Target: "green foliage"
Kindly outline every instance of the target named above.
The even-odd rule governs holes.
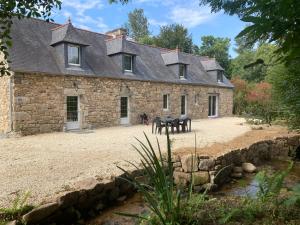
[[[125,29],[126,27],[129,36],[137,41],[141,41],[139,40],[146,37],[149,37],[150,34],[149,29],[149,24],[147,19],[144,14],[144,10],[142,9],[134,9],[133,11],[128,14],[128,23],[125,24]]]
[[[230,0],[226,1],[218,0],[200,0],[200,4],[205,5],[209,5],[214,13],[222,10],[229,15],[236,15],[240,17],[242,21],[249,23],[249,24],[238,36],[246,39],[248,43],[252,44],[259,41],[262,42],[268,41],[269,42],[276,42],[278,46],[276,52],[281,54],[283,60],[289,63],[295,60],[300,60],[300,24],[299,22],[300,0],[263,0],[265,1],[257,0],[240,1]]]
[[[32,205],[28,205],[27,202],[28,199],[31,193],[27,192],[22,195],[23,194],[18,193],[16,197],[13,201],[11,206],[7,208],[0,208],[0,221],[3,220],[3,221],[20,220],[21,216],[25,214],[34,208]]]
[[[257,180],[258,184],[259,190],[257,194],[258,199],[262,202],[264,202],[271,199],[277,199],[283,186],[284,179],[285,179],[293,167],[293,162],[291,162],[287,169],[282,171],[279,171],[271,175],[268,175],[266,171],[262,171],[257,174],[255,178]]]
[[[238,49],[239,55],[235,58],[231,60],[230,68],[231,74],[232,72],[232,77],[239,77],[250,82],[260,82],[264,80],[268,73],[268,71],[272,69],[276,59],[276,56],[272,53],[277,49],[275,45],[271,44],[261,44],[255,49],[244,48],[243,46],[238,45]],[[264,63],[254,63],[260,60]]]
[[[173,24],[169,25],[160,27],[160,32],[158,36],[154,37],[154,44],[159,47],[165,48],[174,49],[178,47],[182,51],[188,53],[192,53],[194,49],[194,48],[191,35],[188,33],[188,29],[181,25],[177,24]]]
[[[287,198],[284,203],[285,203],[285,205],[289,206],[294,205],[298,205],[296,206],[300,207],[300,182],[299,184],[295,186],[292,190],[292,195]]]
[[[52,8],[59,8],[60,10],[61,4],[61,0],[21,0],[17,1],[13,0],[8,0],[6,1],[1,1],[0,6],[0,24],[1,28],[0,35],[0,51],[4,56],[4,60],[0,62],[0,76],[6,75],[10,75],[9,69],[5,61],[8,61],[8,55],[9,57],[8,49],[12,44],[10,35],[10,31],[12,24],[12,18],[15,16],[20,19],[24,17],[30,18],[31,17],[42,18],[48,20],[51,15]]]
[[[201,39],[202,42],[199,50],[199,54],[204,56],[208,56],[212,58],[214,57],[227,72],[229,68],[230,57],[229,54],[230,40],[229,38],[225,38],[215,37],[211,35],[207,36],[202,36]]]
[[[174,193],[175,187],[173,177],[173,166],[171,158],[171,142],[167,131],[167,161],[164,160],[158,140],[157,141],[157,147],[158,155],[155,151],[146,134],[144,134],[147,142],[147,144],[145,144],[139,140],[139,147],[134,146],[135,149],[141,157],[141,163],[146,176],[149,180],[149,184],[141,182],[133,177],[127,172],[121,168],[128,176],[130,178],[126,180],[134,185],[143,196],[153,216],[149,217],[145,217],[138,215],[133,215],[122,213],[119,214],[126,216],[131,216],[139,218],[143,220],[151,220],[151,224],[171,225],[175,225],[179,219],[179,214],[181,206],[181,193],[179,190]],[[135,168],[139,167],[132,163]]]
[[[273,69],[268,72],[268,79],[273,86],[274,95],[277,101],[280,108],[288,122],[290,127],[294,129],[300,129],[300,78],[299,74],[300,68],[300,59],[299,62],[294,62],[287,66],[285,65],[276,65]]]

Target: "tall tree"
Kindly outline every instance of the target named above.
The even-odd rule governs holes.
[[[230,43],[230,39],[229,38],[225,38],[215,37],[210,35],[208,36],[202,36],[201,39],[202,42],[199,51],[200,55],[203,55],[211,57],[215,57],[216,59],[224,69],[228,72],[230,59],[229,52]]]
[[[187,27],[186,29],[183,25],[175,24],[170,24],[172,25],[163,26],[160,28],[160,32],[158,36],[154,37],[154,44],[159,47],[174,49],[177,47],[181,49],[181,51],[188,53],[193,53],[193,44],[191,35],[188,32]]]
[[[133,11],[128,14],[128,21],[125,25],[126,30],[127,28],[128,34],[129,36],[137,41],[150,35],[149,28],[149,24],[147,19],[145,15],[144,14],[144,10],[142,9],[134,9]]]
[[[3,53],[4,59],[0,63],[0,76],[6,75],[10,75],[6,62],[8,59],[9,54],[8,52],[8,48],[11,47],[12,43],[10,35],[10,31],[12,24],[12,18],[15,16],[20,19],[24,17],[30,18],[31,17],[42,18],[48,20],[51,15],[52,8],[59,8],[60,10],[61,4],[61,0],[17,0],[19,1],[13,0],[6,0],[0,2],[0,25],[1,29],[0,30],[0,52]]]
[[[272,69],[275,62],[275,58],[273,53],[278,48],[273,44],[264,43],[259,45],[256,49],[245,48],[239,44],[237,48],[239,55],[235,58],[231,60],[230,69],[233,77],[239,77],[250,82],[260,82],[264,80],[267,74],[268,70]]]
[[[205,5],[209,5],[214,13],[222,10],[229,15],[237,15],[244,22],[251,23],[237,36],[246,38],[248,43],[252,44],[258,41],[276,42],[278,46],[277,53],[280,53],[280,57],[286,62],[289,63],[294,60],[300,60],[300,18],[299,14],[300,10],[300,0],[247,0],[243,1],[229,0],[225,1],[221,0],[200,0],[200,4]]]

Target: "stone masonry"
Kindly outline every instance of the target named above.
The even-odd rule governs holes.
[[[125,96],[129,97],[129,106],[130,124],[138,124],[140,120],[139,114],[146,113],[151,119],[157,116],[161,116],[170,115],[177,118],[180,114],[180,95],[187,95],[187,116],[193,119],[206,118],[208,114],[208,98],[209,94],[215,94],[219,96],[218,112],[218,116],[228,116],[232,115],[233,97],[233,89],[229,88],[211,87],[206,86],[144,81],[128,80],[81,76],[71,76],[36,74],[15,73],[12,79],[13,92],[12,101],[12,122],[14,131],[24,135],[58,131],[63,131],[66,121],[66,100],[67,96],[79,96],[80,108],[80,120],[81,128],[92,128],[110,126],[115,126],[120,124],[120,97]],[[6,131],[8,121],[7,100],[3,99],[3,96],[7,96],[7,87],[1,89],[1,102],[0,126],[2,131]],[[169,111],[163,111],[163,94],[169,94]],[[8,82],[1,78],[1,87]]]
[[[9,123],[10,119],[9,117],[10,113],[9,108],[10,107],[9,100],[10,102],[9,88],[10,78],[7,76],[2,76],[4,77],[0,77],[0,134],[2,133],[6,133],[10,131],[10,127]]]

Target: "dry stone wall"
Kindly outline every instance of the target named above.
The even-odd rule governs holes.
[[[208,114],[208,94],[215,94],[219,96],[219,106],[218,108],[219,116],[231,116],[233,104],[233,90],[228,88],[213,87],[179,84],[114,79],[78,76],[62,76],[35,74],[30,74],[16,73],[13,82],[14,97],[13,102],[13,125],[14,131],[19,132],[25,135],[48,132],[59,131],[63,131],[66,121],[66,100],[67,96],[79,96],[81,128],[88,128],[120,125],[120,97],[125,96],[129,97],[130,124],[136,124],[140,122],[139,114],[146,113],[151,118],[158,116],[170,115],[176,117],[180,116],[180,95],[187,95],[187,115],[193,119],[206,118]],[[169,110],[163,111],[163,94],[169,94]]]
[[[194,154],[173,157],[174,179],[176,184],[182,186],[187,186],[191,181],[191,174],[193,172],[195,189],[200,190],[208,188],[215,188],[219,185],[226,183],[232,176],[242,173],[242,171],[238,171],[244,163],[249,162],[255,165],[259,165],[263,162],[272,158],[292,156],[296,154],[296,150],[300,145],[300,135],[291,135],[293,136],[282,137],[278,137],[273,140],[266,140],[255,143],[246,148],[238,149],[234,149],[223,155],[216,157],[212,157],[200,155],[192,155]]]
[[[199,155],[195,156],[191,155],[180,156],[176,155],[172,156],[174,171],[174,181],[179,186],[185,186],[189,185],[192,171],[194,179],[194,190],[199,191],[207,189],[213,189],[227,181],[232,173],[234,166],[239,166],[244,162],[251,162],[257,165],[267,160],[283,156],[294,155],[297,149],[300,145],[300,135],[294,135],[286,137],[279,137],[272,140],[261,141],[253,144],[246,148],[240,149],[235,149],[223,155],[213,158],[207,156]],[[124,174],[112,180],[100,181],[92,178],[77,182],[74,186],[76,190],[69,192],[62,196],[58,197],[55,201],[46,203],[34,209],[22,217],[24,221],[27,225],[35,224],[74,224],[75,221],[84,223],[83,218],[90,217],[97,215],[106,208],[112,206],[118,202],[123,201],[136,191],[132,185],[123,179],[125,175]],[[137,179],[144,180],[143,175],[143,170],[131,171],[131,175]]]

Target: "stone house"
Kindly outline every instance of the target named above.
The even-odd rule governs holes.
[[[43,21],[36,19],[14,19],[11,32],[13,46],[9,51],[11,76],[0,77],[0,133],[15,132],[25,135],[74,129],[135,124],[140,122],[140,114],[145,113],[150,117],[170,115],[174,117],[187,116],[193,119],[224,116],[232,115],[233,99],[233,86],[224,75],[224,70],[215,59],[183,53],[179,49],[171,50],[140,44],[126,38],[122,29],[117,29],[107,33],[103,34],[75,28],[70,21],[63,25]]]

